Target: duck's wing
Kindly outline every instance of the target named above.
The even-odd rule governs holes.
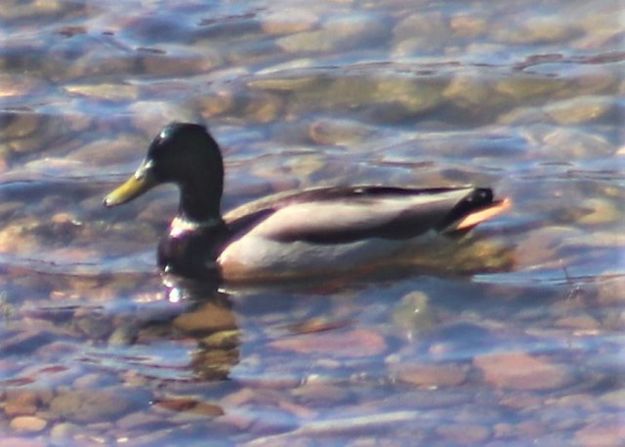
[[[269,197],[236,209],[224,216],[233,232],[285,242],[300,241],[315,243],[341,243],[370,238],[407,239],[426,233],[431,230],[446,233],[468,229],[500,212],[504,207],[504,202],[494,200],[491,189],[468,187],[416,189],[359,186],[347,188],[318,188],[296,193],[288,193]]]

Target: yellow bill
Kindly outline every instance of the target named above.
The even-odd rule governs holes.
[[[153,187],[158,183],[150,171],[149,166],[144,162],[132,177],[108,194],[104,199],[104,206],[111,207],[126,203],[141,195]]]

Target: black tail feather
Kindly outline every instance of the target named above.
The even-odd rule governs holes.
[[[437,230],[442,231],[449,227],[455,222],[461,219],[467,215],[477,210],[487,207],[493,203],[494,196],[492,190],[489,188],[475,188],[452,209],[442,222],[438,225]]]

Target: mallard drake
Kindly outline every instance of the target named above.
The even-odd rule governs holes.
[[[158,247],[158,264],[164,271],[187,277],[218,277],[224,280],[264,280],[330,274],[384,263],[409,247],[413,250],[425,250],[429,241],[465,233],[478,224],[500,213],[510,204],[508,200],[494,200],[492,189],[469,186],[416,189],[384,186],[319,187],[298,191],[278,193],[241,206],[222,216],[220,209],[223,187],[224,170],[220,148],[205,126],[189,123],[172,123],[163,128],[149,146],[147,155],[134,174],[128,180],[105,197],[104,204],[108,207],[120,205],[136,198],[155,186],[164,183],[176,183],[180,190],[179,210]]]

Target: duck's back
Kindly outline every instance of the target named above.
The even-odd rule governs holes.
[[[494,201],[490,189],[469,187],[414,189],[366,186],[343,188],[316,188],[294,193],[282,193],[252,202],[227,213],[224,217],[233,237],[217,260],[225,277],[240,279],[249,276],[286,276],[320,274],[329,271],[352,269],[359,265],[370,264],[391,255],[411,243],[428,241],[443,233],[466,230],[466,227],[456,229],[455,225],[473,213],[494,208],[501,203]]]

